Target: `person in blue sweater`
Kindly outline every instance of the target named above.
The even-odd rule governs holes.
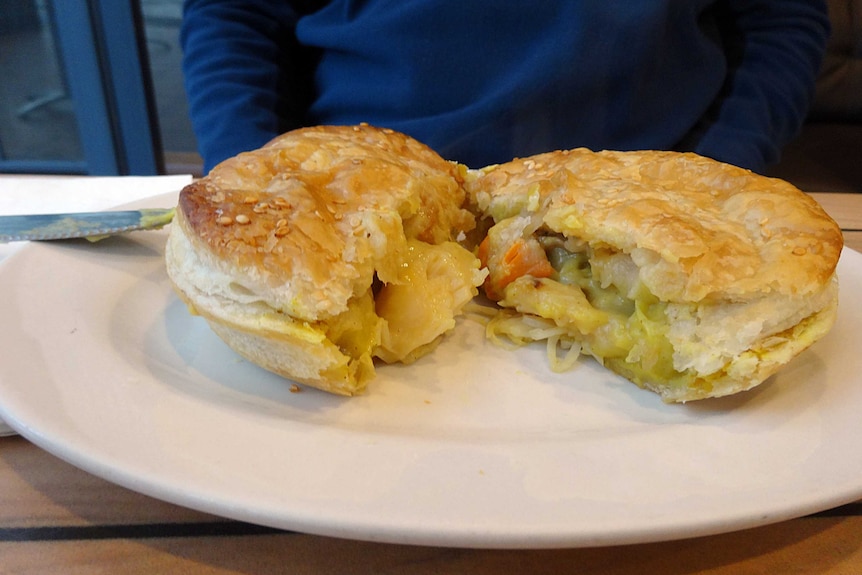
[[[402,131],[431,146],[446,158],[479,167],[545,151],[578,147],[624,150],[657,149],[692,151],[759,172],[779,158],[781,148],[796,134],[806,115],[830,28],[824,0],[544,0],[537,2],[454,0],[185,0],[181,37],[184,75],[192,120],[206,169],[242,151],[257,148],[282,132],[306,125],[367,123]]]

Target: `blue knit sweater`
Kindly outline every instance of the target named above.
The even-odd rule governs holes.
[[[584,146],[594,149],[685,149],[759,171],[778,159],[781,147],[796,134],[807,112],[829,29],[825,4],[819,0],[544,0],[537,2],[454,0],[336,0],[329,2],[274,0],[186,0],[182,34],[185,78],[193,122],[206,169],[243,150],[259,147],[277,134],[302,125],[367,123],[403,131],[432,146],[443,156],[476,167],[548,150]]]

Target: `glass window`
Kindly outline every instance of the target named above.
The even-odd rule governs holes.
[[[33,0],[3,0],[3,8],[0,12],[0,116],[0,159],[25,168],[44,161],[52,163],[56,171],[79,171],[84,169],[85,156],[78,131],[74,102],[69,96],[63,68],[60,63],[55,29],[46,3]]]
[[[189,116],[181,69],[181,50],[179,44],[179,31],[182,15],[182,0],[140,0],[153,87],[163,149],[165,169],[170,173],[187,173],[200,174],[202,161],[199,155]]]
[[[161,143],[144,43],[144,29],[140,0],[2,0],[0,17],[0,172],[81,173],[97,175],[153,175],[164,171]]]

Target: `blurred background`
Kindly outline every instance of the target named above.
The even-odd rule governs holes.
[[[183,0],[0,0],[0,172],[115,174],[200,173],[201,163],[189,119],[180,66],[181,56],[178,40]]]
[[[44,173],[127,174],[200,173],[201,165],[188,116],[180,66],[181,56],[178,40],[182,0],[0,0],[0,172]],[[862,193],[862,0],[828,0],[833,31],[809,120],[799,137],[786,148],[783,161],[769,173],[788,180],[806,190]]]

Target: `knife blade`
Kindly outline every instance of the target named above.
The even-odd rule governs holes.
[[[174,216],[175,208],[157,208],[153,209],[49,214],[17,215],[0,216],[0,243],[20,241],[37,241],[85,238],[91,241],[97,241],[106,237],[132,231],[159,229],[171,222]]]

